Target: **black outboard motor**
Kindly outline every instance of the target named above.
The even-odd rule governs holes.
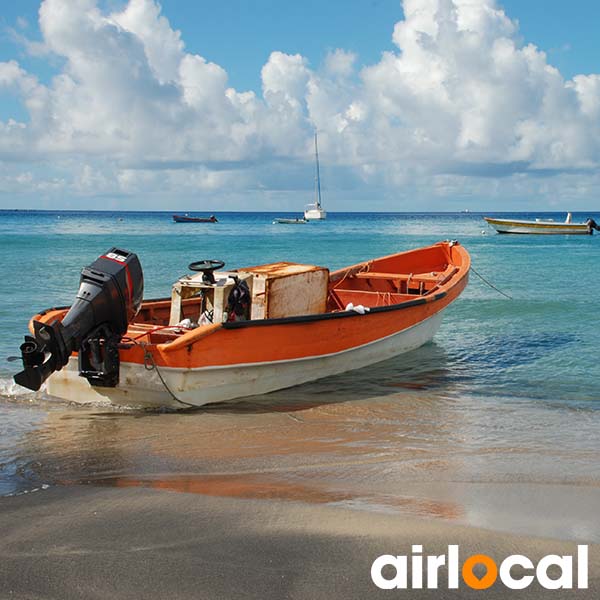
[[[586,224],[588,228],[589,233],[592,234],[594,229],[598,231],[600,231],[600,227],[595,221],[592,217],[587,219]]]
[[[141,265],[136,254],[112,247],[108,252],[97,259],[89,266],[82,270],[79,290],[74,303],[62,321],[57,320],[47,324],[37,321],[33,322],[34,336],[25,336],[25,342],[20,346],[24,370],[14,376],[15,383],[35,391],[39,390],[43,382],[54,372],[66,365],[72,352],[78,350],[80,375],[87,378],[92,385],[107,387],[117,386],[119,379],[119,358],[118,345],[128,326],[139,310],[143,296],[143,275]]]

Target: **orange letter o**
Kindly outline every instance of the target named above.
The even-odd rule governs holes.
[[[470,556],[465,562],[462,568],[462,576],[465,583],[473,589],[480,590],[486,589],[492,586],[496,580],[498,575],[498,569],[496,564],[492,558],[486,555],[479,554]],[[480,579],[473,574],[473,569],[476,564],[483,564],[486,568],[486,574]]]

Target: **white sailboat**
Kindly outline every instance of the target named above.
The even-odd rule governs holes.
[[[317,133],[315,130],[315,137],[314,135],[315,145],[316,174],[315,177],[315,202],[305,206],[304,219],[309,220],[322,220],[326,219],[327,213],[322,207],[321,200],[320,175],[317,138]]]

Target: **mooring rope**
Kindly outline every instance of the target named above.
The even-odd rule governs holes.
[[[510,295],[506,293],[499,289],[491,283],[479,273],[471,266],[470,270],[476,274],[480,279],[490,287],[502,295],[511,300],[514,299]]]
[[[167,384],[162,375],[154,359],[154,357],[144,342],[135,342],[141,346],[144,352],[144,366],[146,370],[155,370],[159,378],[165,389],[173,399],[180,404],[189,408],[198,408],[197,406],[186,402],[181,400],[175,395]],[[149,367],[147,361],[149,359],[151,364]]]

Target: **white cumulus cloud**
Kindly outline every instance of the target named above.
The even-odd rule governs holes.
[[[186,50],[181,32],[174,30],[155,0],[129,0],[121,12],[103,12],[95,0],[43,0],[38,15],[43,44],[36,43],[36,55],[58,58],[60,72],[46,86],[14,60],[0,62],[0,90],[20,97],[29,118],[0,120],[0,194],[51,192],[84,198],[95,194],[140,197],[160,191],[163,196],[232,190],[252,197],[256,190],[299,189],[307,186],[313,130],[317,127],[325,166],[330,165],[329,189],[352,187],[367,198],[375,190],[385,197],[404,198],[408,189],[414,198],[494,197],[498,199],[539,194],[548,199],[560,188],[573,200],[588,201],[597,189],[600,157],[600,75],[579,75],[567,81],[538,47],[520,41],[518,26],[494,0],[403,0],[404,18],[393,27],[394,51],[383,53],[378,63],[359,68],[356,54],[339,48],[329,53],[322,65],[310,65],[305,57],[274,50],[261,70],[261,91],[234,90],[224,68]],[[388,207],[402,210],[401,202]]]

